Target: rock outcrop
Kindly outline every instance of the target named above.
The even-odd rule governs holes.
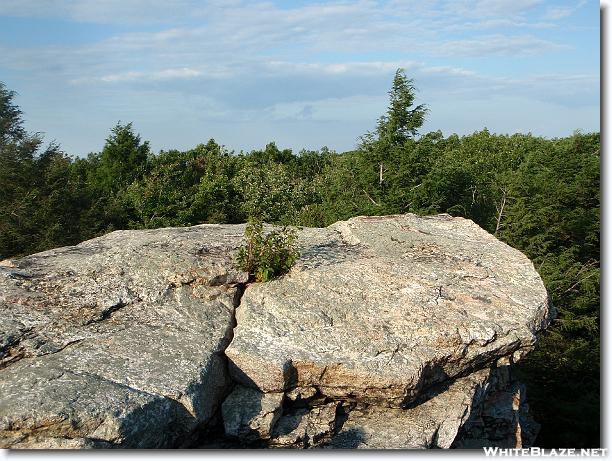
[[[231,385],[223,352],[232,339],[235,307],[248,274],[234,270],[231,255],[243,232],[241,227],[202,226],[189,229],[166,229],[147,231],[118,231],[73,247],[60,248],[13,261],[4,261],[0,267],[0,390],[0,445],[5,447],[58,446],[69,443],[81,446],[174,447],[198,427],[211,420]]]
[[[304,228],[298,232],[302,256],[287,276],[268,283],[248,283],[248,275],[235,269],[232,257],[243,239],[244,225],[211,225],[141,231],[119,231],[79,244],[0,263],[0,446],[7,448],[242,446],[349,448],[439,448],[530,444],[538,429],[526,412],[524,388],[509,376],[508,367],[533,347],[537,333],[548,325],[552,314],[545,288],[529,260],[470,221],[445,215],[430,217],[405,216],[359,217],[321,229]]]

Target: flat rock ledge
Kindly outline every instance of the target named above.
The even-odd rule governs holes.
[[[212,225],[137,231],[117,231],[83,243],[0,263],[0,448],[153,448],[184,447],[221,448],[244,447],[341,448],[469,448],[484,446],[520,447],[532,444],[539,426],[529,417],[524,387],[513,379],[508,368],[533,348],[538,332],[547,327],[553,314],[543,283],[529,260],[470,221],[445,215],[422,217],[407,215],[353,218],[322,229],[300,229],[301,258],[287,275],[269,283],[248,283],[248,275],[234,268],[234,254],[243,241],[244,225]]]
[[[61,248],[2,263],[0,270],[0,445],[4,447],[54,447],[73,446],[159,448],[176,446],[195,430],[211,421],[231,385],[224,350],[232,339],[235,307],[248,276],[233,269],[231,254],[240,241],[244,227],[210,225],[186,228],[115,232],[71,247]]]

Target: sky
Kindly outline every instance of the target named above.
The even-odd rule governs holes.
[[[430,112],[421,132],[440,130],[445,134],[469,134],[486,128],[495,133],[529,133],[549,137],[567,136],[576,131],[600,131],[600,79],[599,2],[592,0],[418,0],[358,1],[126,0],[0,0],[0,82],[18,93],[15,102],[21,107],[28,131],[43,133],[46,141],[57,141],[68,154],[80,156],[100,151],[113,125],[130,122],[155,151],[162,149],[189,149],[212,138],[232,151],[260,149],[273,140],[280,147],[294,150],[328,148],[341,152],[354,148],[360,136],[375,129],[377,119],[385,112],[394,72],[401,67],[415,83],[418,103],[426,104]]]

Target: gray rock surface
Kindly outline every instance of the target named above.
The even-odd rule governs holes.
[[[242,238],[243,226],[206,225],[197,227],[140,231],[118,231],[73,247],[60,248],[12,261],[4,261],[0,267],[0,354],[2,361],[0,373],[0,447],[33,447],[77,444],[102,446],[106,443],[124,447],[171,447],[197,427],[207,423],[229,390],[230,382],[223,352],[232,337],[234,303],[240,296],[240,285],[248,276],[233,269],[231,254]]]
[[[527,257],[496,239],[468,220],[441,215],[434,217],[401,216],[359,217],[321,229],[304,228],[298,232],[302,255],[289,274],[273,282],[247,284],[248,275],[234,269],[233,258],[244,232],[244,225],[205,225],[183,228],[117,232],[73,246],[0,262],[0,448],[42,448],[171,447],[193,445],[195,434],[209,434],[199,446],[220,447],[258,443],[274,447],[405,448],[524,443],[538,428],[527,420],[524,391],[499,371],[532,349],[537,333],[548,325],[552,312],[542,282]]]
[[[485,397],[492,370],[481,370],[466,377],[457,379],[446,388],[441,389],[429,398],[412,408],[402,409],[371,406],[362,410],[352,410],[341,429],[324,448],[401,449],[432,448],[449,448],[455,439],[462,425],[467,421],[473,406],[478,404]]]
[[[287,399],[293,402],[298,402],[310,399],[314,397],[318,392],[316,388],[311,386],[306,387],[297,387],[285,393]]]
[[[284,393],[263,393],[258,390],[238,385],[222,404],[222,416],[226,436],[244,439],[269,439],[273,428],[281,414]]]
[[[279,447],[307,448],[316,445],[332,434],[336,426],[336,422],[338,402],[332,402],[311,408],[301,408],[287,413],[280,418],[274,430],[272,444]]]
[[[286,277],[267,283],[248,286],[236,314],[237,324],[232,342],[226,351],[233,379],[266,392],[279,392],[296,387],[316,386],[324,395],[335,398],[351,398],[398,407],[410,402],[426,387],[495,363],[499,359],[510,361],[517,360],[534,345],[537,332],[548,325],[551,314],[546,290],[531,262],[520,252],[504,244],[469,220],[443,215],[425,218],[412,215],[354,218],[323,229],[304,229],[300,234],[302,257]]]
[[[485,397],[473,409],[469,419],[462,426],[452,448],[480,449],[484,447],[495,446],[502,448],[523,448],[532,446],[540,428],[539,424],[535,422],[529,413],[529,407],[526,403],[526,390],[524,385],[517,381],[511,376],[507,367],[502,367],[503,372],[497,373],[490,384],[491,388]]]

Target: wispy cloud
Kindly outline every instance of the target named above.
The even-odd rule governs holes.
[[[531,35],[511,36],[497,34],[481,36],[475,39],[454,40],[450,41],[442,42],[438,48],[430,50],[432,54],[440,56],[448,56],[475,57],[492,55],[501,56],[528,56],[539,55],[571,49],[571,46],[540,38]]]
[[[165,69],[148,73],[146,72],[138,72],[134,71],[116,74],[105,75],[95,79],[103,82],[110,83],[132,81],[157,81],[193,78],[203,74],[199,71],[194,69],[183,67],[185,68]],[[84,81],[75,80],[74,83],[81,83]]]
[[[487,94],[497,98],[518,97],[548,105],[575,107],[597,104],[599,88],[598,66],[584,67],[584,44],[567,32],[574,14],[587,8],[585,1],[561,0],[553,4],[540,0],[377,0],[301,2],[224,0],[0,0],[0,16],[99,24],[113,24],[112,33],[97,40],[56,43],[50,34],[46,45],[15,47],[0,43],[0,73],[13,77],[19,91],[32,94],[32,104],[54,97],[53,104],[69,104],[77,100],[100,106],[99,114],[110,119],[132,117],[154,122],[171,110],[208,127],[232,122],[258,125],[269,122],[269,131],[278,123],[346,124],[347,129],[362,129],[384,111],[387,90],[395,69],[403,66],[416,83],[423,102],[461,104]]]
[[[32,17],[53,17],[83,22],[107,24],[161,24],[170,21],[180,20],[191,13],[199,15],[206,13],[206,8],[202,2],[191,0],[3,0],[0,4],[0,15]]]
[[[445,4],[450,8],[454,14],[458,14],[464,17],[489,18],[493,17],[510,18],[522,18],[528,13],[543,2],[543,0],[456,0]]]
[[[588,0],[581,0],[572,5],[559,6],[549,7],[544,14],[544,18],[548,20],[557,21],[568,17],[572,15],[581,8],[586,5]]]

